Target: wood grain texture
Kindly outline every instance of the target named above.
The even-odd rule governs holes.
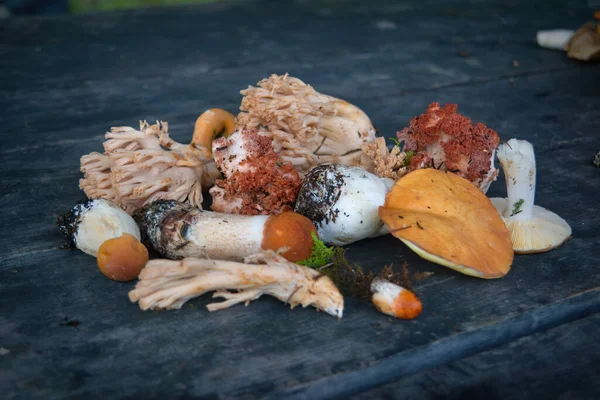
[[[600,346],[594,338],[600,327],[600,313],[586,318],[526,337],[511,343],[410,377],[351,398],[356,400],[377,398],[394,399],[485,399],[531,398],[536,399],[573,399],[590,400],[600,398],[600,383],[598,379],[600,360]]]
[[[580,2],[533,2],[525,5],[515,2],[406,2],[366,7],[363,2],[299,1],[287,6],[271,1],[229,3],[222,6],[172,8],[70,18],[19,19],[0,21],[0,160],[0,346],[10,352],[0,357],[0,387],[6,398],[110,398],[259,397],[346,396],[497,347],[598,311],[600,279],[596,270],[600,253],[598,199],[600,176],[590,159],[600,148],[599,66],[572,62],[560,53],[537,48],[533,42],[536,30],[559,27],[574,28],[589,16]],[[311,309],[290,310],[273,298],[211,314],[204,309],[210,298],[195,299],[178,312],[142,312],[126,298],[132,285],[105,280],[92,258],[80,252],[59,250],[61,240],[53,216],[69,209],[82,195],[78,188],[80,155],[101,149],[102,136],[111,126],[134,125],[141,119],[168,121],[173,138],[184,141],[190,138],[195,118],[207,107],[222,107],[236,112],[241,98],[239,91],[274,72],[297,75],[320,91],[354,102],[370,116],[381,135],[391,136],[434,101],[459,103],[459,111],[497,130],[503,141],[515,136],[533,142],[539,167],[536,203],[557,212],[573,226],[573,238],[564,246],[546,254],[516,257],[511,273],[501,280],[487,282],[470,278],[422,260],[391,236],[359,242],[349,247],[348,256],[370,270],[408,261],[411,271],[433,271],[433,276],[414,285],[425,306],[422,315],[415,321],[391,321],[367,303],[349,298],[341,322]],[[570,333],[578,343],[585,343],[600,330],[593,324]],[[502,177],[490,188],[489,196],[505,196]],[[413,360],[409,371],[401,368],[404,356]],[[393,372],[374,380],[385,366]],[[497,368],[515,368],[510,359]],[[582,365],[573,358],[564,369]]]

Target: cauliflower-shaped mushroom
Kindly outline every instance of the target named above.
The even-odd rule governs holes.
[[[80,187],[89,198],[101,198],[113,201],[126,211],[131,213],[146,204],[159,199],[167,199],[190,203],[200,208],[203,200],[202,190],[211,187],[219,174],[207,148],[199,146],[179,144],[168,136],[168,125],[165,121],[150,126],[146,121],[140,121],[140,131],[128,127],[114,127],[105,135],[104,154],[93,152],[81,158],[81,170],[84,174],[84,178],[80,180]]]
[[[351,166],[360,164],[363,144],[372,142],[375,136],[375,130],[368,116],[359,108],[343,100],[320,93],[299,79],[287,75],[280,76],[274,74],[258,83],[258,87],[250,87],[240,93],[244,95],[240,108],[241,112],[237,117],[238,127],[255,128],[272,138],[274,151],[279,154],[283,160],[291,163],[302,176],[315,165],[326,163],[337,163]]]

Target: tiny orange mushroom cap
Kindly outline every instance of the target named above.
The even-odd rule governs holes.
[[[236,124],[235,116],[229,112],[225,110],[217,108],[213,108],[206,111],[200,115],[196,121],[193,136],[192,143],[198,146],[204,146],[210,153],[212,150],[212,142],[216,137],[221,136],[227,137],[234,132]]]
[[[113,280],[120,281],[129,281],[137,278],[139,274],[148,261],[149,255],[145,246],[133,236],[129,234],[123,234],[122,236],[105,241],[100,247],[98,251],[97,261],[100,270],[104,275]]]
[[[370,286],[373,293],[372,302],[379,311],[385,314],[401,319],[414,319],[422,312],[422,304],[418,297],[412,292],[400,286],[381,278],[375,278]]]
[[[435,169],[422,169],[411,172],[398,180],[386,198],[385,205],[379,208],[379,216],[393,235],[401,240],[410,248],[425,259],[453,269],[464,274],[486,279],[499,278],[507,274],[513,261],[514,254],[509,233],[502,219],[488,198],[475,186],[467,180],[455,174]]]
[[[288,260],[294,262],[306,259],[311,255],[313,244],[313,239],[312,234],[317,235],[317,230],[311,220],[300,214],[293,212],[284,212],[277,215],[273,215],[268,218],[265,224],[261,248],[265,250],[272,250],[276,251],[283,247],[289,248],[281,255]]]

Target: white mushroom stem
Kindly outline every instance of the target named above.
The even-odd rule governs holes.
[[[175,259],[189,257],[198,257],[215,259],[240,261],[245,257],[268,249],[276,250],[283,246],[289,247],[283,255],[294,262],[309,257],[313,242],[311,234],[315,228],[309,220],[292,212],[286,212],[276,215],[248,215],[220,213],[202,210],[187,203],[180,203],[173,201],[158,201],[145,208],[142,212],[142,223],[146,228],[148,238],[153,248],[165,257]]]
[[[575,32],[572,30],[557,29],[555,30],[538,31],[536,37],[537,42],[540,47],[556,50],[560,50],[565,51],[567,44]]]
[[[169,258],[200,257],[224,260],[233,260],[240,261],[246,256],[260,252],[262,243],[265,224],[269,216],[264,215],[250,216],[220,213],[205,211],[185,203],[180,203],[169,201],[162,201],[152,204],[145,212],[146,216],[148,237],[153,247],[162,255]]]
[[[272,251],[268,251],[245,259],[248,263],[192,258],[176,261],[161,259],[149,261],[139,276],[139,281],[135,289],[128,293],[131,302],[138,302],[141,310],[156,309],[178,309],[188,300],[214,290],[213,298],[225,298],[224,302],[208,304],[208,311],[222,310],[239,303],[247,304],[265,294],[270,295],[288,304],[293,308],[299,304],[303,307],[312,306],[338,318],[343,317],[343,297],[330,279],[313,269],[301,266],[286,260]]]
[[[526,220],[532,217],[535,198],[536,180],[536,168],[535,157],[533,147],[528,141],[512,139],[505,144],[499,145],[497,154],[505,174],[506,184],[508,196],[508,207],[503,217],[510,217],[514,220]]]
[[[522,254],[535,253],[547,251],[561,245],[571,234],[571,229],[568,223],[555,213],[534,204],[536,184],[536,167],[533,147],[528,141],[512,139],[505,144],[500,145],[498,149],[498,157],[504,171],[508,195],[508,199],[500,198],[494,198],[490,199],[492,203],[504,221],[509,231],[513,249],[515,253]]]

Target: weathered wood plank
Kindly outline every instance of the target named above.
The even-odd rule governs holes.
[[[206,12],[203,8],[169,9],[158,12],[119,13],[70,19],[50,18],[4,21],[0,33],[3,56],[0,61],[0,109],[6,110],[0,122],[8,132],[28,133],[20,141],[29,145],[76,138],[90,125],[136,121],[140,118],[157,119],[174,112],[173,104],[183,107],[189,120],[207,107],[223,104],[229,108],[238,108],[240,90],[272,73],[290,73],[306,80],[322,91],[353,101],[360,99],[361,93],[390,97],[406,92],[554,70],[575,69],[579,66],[561,53],[538,48],[533,42],[536,30],[556,26],[576,27],[585,15],[585,8],[554,4],[537,10],[535,19],[517,17],[514,13],[531,11],[532,7],[507,3],[503,12],[469,3],[452,12],[452,3],[424,2],[420,4],[406,3],[407,7],[370,13],[345,12],[342,6],[329,11],[342,12],[337,16],[320,15],[320,9],[308,6],[284,7],[240,6]],[[383,16],[393,29],[380,28]]]
[[[492,399],[522,398],[541,399],[596,399],[600,397],[600,381],[598,380],[600,360],[600,346],[595,338],[600,327],[600,313],[521,339],[507,345],[429,370],[362,394],[352,398],[359,399],[385,398],[390,399],[436,399],[441,397],[451,399],[479,398]]]
[[[0,345],[11,352],[0,358],[0,386],[8,398],[123,397],[255,396],[265,394],[307,394],[325,378],[355,373],[407,355],[426,360],[428,349],[444,349],[443,354],[454,355],[443,343],[460,343],[464,352],[444,362],[493,347],[597,310],[600,300],[596,291],[575,295],[600,286],[600,279],[595,272],[600,246],[596,194],[600,192],[600,180],[590,158],[600,147],[596,121],[600,120],[599,67],[579,65],[556,53],[536,48],[529,42],[537,29],[578,23],[586,9],[553,3],[544,7],[507,2],[503,9],[456,1],[449,8],[425,2],[376,11],[351,3],[346,9],[333,2],[318,6],[303,1],[289,9],[271,3],[259,11],[250,3],[218,9],[190,8],[102,15],[73,19],[40,19],[0,22],[0,124],[3,132],[0,216]],[[419,319],[409,322],[391,321],[376,312],[369,304],[348,298],[344,320],[338,321],[311,309],[291,311],[273,298],[209,315],[204,308],[209,298],[196,299],[179,312],[143,313],[126,299],[132,284],[120,284],[103,279],[92,258],[81,253],[58,250],[61,238],[53,223],[54,214],[69,208],[82,194],[77,188],[79,156],[101,148],[102,134],[112,125],[134,125],[140,118],[168,120],[175,139],[188,140],[196,115],[207,107],[223,107],[235,111],[241,101],[238,91],[273,72],[294,72],[321,91],[353,101],[367,112],[382,135],[390,136],[433,101],[459,103],[461,111],[497,130],[503,139],[518,137],[532,141],[538,153],[538,203],[559,213],[573,225],[574,237],[567,245],[547,254],[517,258],[509,276],[494,282],[479,281],[423,261],[390,236],[350,245],[349,256],[371,270],[407,260],[412,271],[432,271],[435,275],[415,285],[426,307]],[[401,377],[391,374],[384,381],[356,382],[359,390]],[[490,190],[492,196],[505,194],[501,178]],[[397,24],[394,29],[381,29],[381,19]],[[433,365],[416,362],[412,374]],[[472,55],[468,59],[456,54],[465,48]]]

